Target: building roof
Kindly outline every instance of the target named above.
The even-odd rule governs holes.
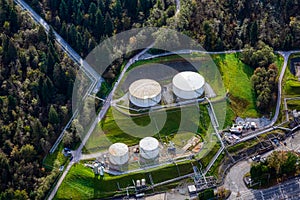
[[[161,92],[161,87],[159,83],[154,80],[150,79],[141,79],[132,83],[129,88],[130,95],[140,99],[147,99],[152,98],[158,96]]]
[[[186,71],[184,72],[178,73],[173,79],[173,85],[179,89],[185,91],[194,91],[199,89],[203,87],[205,83],[205,80],[203,76],[202,76],[198,73],[190,71]]]

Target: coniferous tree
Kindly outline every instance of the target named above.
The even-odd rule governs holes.
[[[111,17],[109,13],[106,13],[105,20],[105,33],[107,36],[111,36],[113,32],[114,26],[113,28],[113,23]]]

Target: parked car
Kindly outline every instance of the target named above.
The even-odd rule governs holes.
[[[255,122],[251,122],[250,125],[251,129],[254,130],[257,128],[257,124]]]
[[[237,134],[241,134],[243,130],[243,126],[235,124],[232,124],[234,125],[230,128],[230,132],[233,133]]]
[[[278,147],[279,146],[280,146],[279,140],[277,139],[273,139],[274,144]]]
[[[259,155],[255,155],[257,156],[252,157],[252,160],[258,162],[260,161],[261,156]]]

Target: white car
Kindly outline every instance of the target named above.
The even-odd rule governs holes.
[[[232,124],[234,125],[230,128],[230,132],[233,133],[241,134],[243,130],[243,126],[242,125]]]

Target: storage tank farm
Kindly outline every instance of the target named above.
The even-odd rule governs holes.
[[[173,93],[178,97],[182,99],[194,99],[199,97],[203,95],[204,93],[205,78],[198,73],[190,71],[185,71],[179,73],[173,77],[172,83],[173,87]]]
[[[154,80],[150,79],[141,79],[132,83],[129,88],[129,96],[130,102],[136,106],[146,108],[146,107],[150,107],[158,104],[161,100],[161,91],[162,89],[159,83]]]
[[[127,169],[127,166],[129,158],[129,149],[127,145],[123,143],[113,143],[109,148],[109,154],[110,168],[121,171],[123,171]]]

